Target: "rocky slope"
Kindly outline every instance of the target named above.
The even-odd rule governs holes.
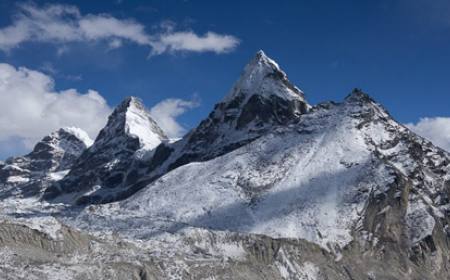
[[[0,266],[0,275],[14,279],[29,279],[30,275],[40,279],[209,279],[335,279],[339,280],[374,279],[446,279],[450,277],[449,267],[450,155],[397,123],[381,105],[359,90],[355,90],[340,103],[328,102],[309,106],[301,91],[291,84],[275,62],[260,52],[247,66],[233,89],[203,122],[178,142],[168,144],[164,135],[135,99],[128,99],[117,108],[93,145],[79,157],[67,176],[45,192],[49,201],[11,196],[0,200],[0,253],[5,261]],[[76,207],[72,205],[120,200],[113,203]],[[131,110],[133,118],[127,118]],[[130,124],[139,124],[131,129]]]
[[[4,198],[11,195],[32,196],[37,195],[44,191],[48,185],[64,176],[70,169],[79,156],[92,144],[92,141],[86,133],[80,129],[76,128],[64,128],[56,131],[45,137],[39,142],[35,146],[32,152],[24,156],[9,158],[5,162],[0,164],[0,183],[1,187],[0,192]]]

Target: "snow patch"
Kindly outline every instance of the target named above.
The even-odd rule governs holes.
[[[11,176],[7,178],[7,183],[26,183],[30,181],[30,179],[26,177],[16,176]]]

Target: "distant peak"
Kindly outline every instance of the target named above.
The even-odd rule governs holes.
[[[65,169],[68,165],[72,164],[77,157],[92,144],[92,140],[89,137],[86,132],[78,128],[70,127],[61,128],[51,133],[44,137],[37,143],[29,154],[25,156],[37,162],[32,168],[38,167],[47,170]]]
[[[93,144],[93,141],[85,131],[79,128],[73,127],[64,127],[52,132],[41,139],[38,143],[45,143],[56,144],[65,141],[73,142],[78,140],[79,142],[83,143],[86,148]]]
[[[83,142],[86,146],[86,147],[90,147],[93,143],[93,141],[85,131],[80,128],[74,127],[63,127],[65,128],[61,128],[56,132],[60,135],[67,134],[69,134],[74,136]]]

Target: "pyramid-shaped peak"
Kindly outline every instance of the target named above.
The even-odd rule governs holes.
[[[244,70],[239,79],[235,84],[229,94],[225,98],[223,102],[227,103],[232,101],[237,98],[246,100],[255,94],[269,98],[273,95],[288,101],[298,100],[306,103],[303,92],[289,81],[285,72],[281,70],[278,64],[274,60],[270,58],[261,50],[256,53],[256,54],[252,60],[245,66]]]
[[[129,137],[134,138],[139,140],[139,144],[141,148],[150,149],[154,148],[163,140],[167,139],[167,136],[150,115],[149,111],[145,107],[140,98],[130,96],[124,99],[115,109],[109,117],[107,125],[102,130],[96,140],[96,146],[101,145],[106,142],[118,142],[121,138],[124,142]]]
[[[256,54],[253,60],[253,62],[258,63],[262,65],[273,67],[279,70],[280,70],[279,66],[274,60],[267,56],[265,52],[263,50],[259,50]]]
[[[283,76],[285,74],[280,68],[278,64],[272,59],[266,55],[264,51],[260,50],[256,54],[252,60],[248,63],[244,70],[244,72],[264,71],[271,72],[282,72]]]

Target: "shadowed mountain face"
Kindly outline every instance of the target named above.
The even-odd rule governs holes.
[[[8,264],[37,258],[23,254],[23,242],[38,248],[39,256],[49,254],[55,249],[50,237],[62,234],[72,255],[47,261],[47,265],[57,272],[61,262],[75,270],[81,264],[99,279],[120,278],[122,266],[126,271],[138,269],[138,279],[209,279],[335,279],[340,280],[375,279],[449,279],[450,263],[450,155],[396,122],[383,107],[360,90],[355,90],[340,103],[326,102],[310,107],[299,89],[290,83],[279,65],[259,51],[247,66],[230,92],[197,127],[179,141],[171,143],[136,98],[128,98],[112,113],[106,126],[89,149],[77,150],[67,143],[61,146],[66,154],[55,156],[52,137],[40,143],[29,156],[7,161],[1,169],[15,171],[26,165],[27,174],[69,172],[62,180],[53,180],[51,186],[45,190],[44,198],[51,202],[63,202],[63,206],[39,201],[28,204],[10,193],[8,199],[0,200],[2,215],[47,233],[47,238],[23,227],[0,224],[0,242],[21,243]],[[70,231],[66,227],[94,234],[102,239],[102,243]],[[91,263],[115,266],[106,268],[113,276],[92,270]],[[72,249],[77,242],[84,250],[74,253]],[[12,238],[14,231],[20,233],[23,238]],[[74,204],[84,204],[90,207],[70,207]],[[31,264],[27,270],[39,269]],[[64,223],[64,228],[58,229],[58,223]]]
[[[54,132],[44,138],[36,144],[32,152],[24,156],[7,159],[0,167],[0,183],[3,187],[1,192],[9,194],[10,192],[17,193],[27,196],[36,195],[43,191],[52,181],[60,179],[67,172],[82,153],[92,142],[84,131],[76,128],[64,128]]]
[[[164,133],[150,116],[140,100],[130,97],[123,101],[112,113],[105,127],[100,132],[93,145],[78,158],[70,172],[63,179],[47,189],[44,195],[44,199],[53,199],[64,194],[70,203],[104,202],[116,200],[116,194],[127,190],[127,183],[139,174],[129,174],[134,166],[138,164],[145,155],[167,138]]]

